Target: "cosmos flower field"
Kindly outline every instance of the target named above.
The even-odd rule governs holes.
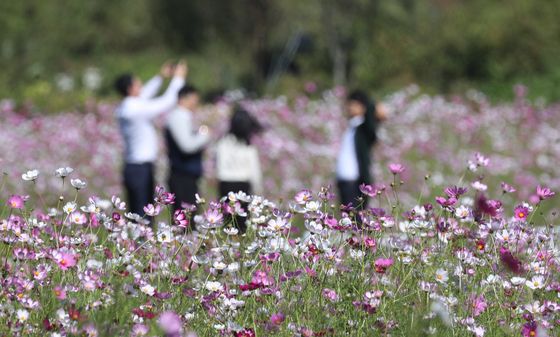
[[[129,213],[120,188],[120,141],[110,104],[90,103],[84,111],[23,115],[8,100],[1,103],[0,144],[2,175],[0,195],[0,254],[2,269],[0,276],[0,336],[520,336],[556,336],[560,334],[560,284],[557,218],[560,148],[560,106],[528,101],[523,87],[516,88],[516,98],[512,103],[492,104],[481,93],[471,92],[456,98],[423,95],[413,86],[384,98],[391,117],[380,129],[380,141],[375,150],[374,184],[360,188],[370,202],[362,208],[339,205],[330,186],[337,143],[344,126],[340,109],[341,89],[289,99],[285,98],[246,100],[242,103],[268,128],[256,141],[265,171],[265,195],[250,196],[239,193],[217,200],[214,191],[212,150],[205,161],[207,176],[197,206],[172,213],[174,198],[161,183],[156,189],[154,202],[145,208],[152,220]],[[212,127],[216,138],[226,129],[230,97],[214,107],[206,107],[196,118]],[[250,222],[246,234],[236,231],[234,214],[245,216]],[[159,182],[164,182],[166,161],[158,162]]]

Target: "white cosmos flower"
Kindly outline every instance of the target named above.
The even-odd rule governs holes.
[[[527,280],[525,278],[521,277],[512,277],[511,280],[510,279],[512,285],[518,286],[526,282]]]
[[[74,171],[74,169],[70,167],[61,167],[55,170],[55,176],[59,177],[64,178],[70,174]]]
[[[527,280],[526,282],[526,286],[533,290],[536,289],[540,289],[544,287],[544,277],[540,275],[536,275],[538,276],[534,276],[531,280]]]
[[[152,286],[148,284],[144,285],[139,289],[142,291],[142,292],[150,296],[153,296],[155,293],[155,288]]]
[[[22,174],[22,179],[26,181],[34,181],[38,178],[39,172],[38,170],[30,170],[25,173]]]
[[[476,181],[471,184],[471,186],[475,189],[481,191],[486,191],[487,189],[487,185],[484,184],[479,181]]]
[[[215,268],[217,270],[223,270],[228,267],[227,266],[224,262],[220,261],[215,261],[213,264],[213,268]]]
[[[380,219],[382,227],[390,228],[394,227],[395,223],[393,218],[387,217],[381,217]]]
[[[19,322],[23,322],[27,321],[29,317],[29,313],[27,310],[23,309],[18,309],[16,313],[17,318]]]
[[[112,196],[111,201],[115,208],[116,208],[119,210],[125,210],[126,208],[126,203],[120,199],[120,198],[116,196]]]
[[[436,275],[435,277],[437,282],[444,283],[446,283],[448,280],[448,273],[446,270],[439,268],[441,269],[436,270]]]
[[[101,269],[103,266],[103,262],[93,259],[91,259],[86,262],[86,264],[87,268],[94,269]]]
[[[323,229],[323,226],[319,223],[315,221],[306,221],[305,224],[305,226],[310,232],[318,234],[322,233]]]
[[[162,243],[169,243],[173,241],[173,234],[170,229],[163,229],[165,230],[160,230],[157,236],[158,241]]]
[[[509,233],[507,229],[504,229],[500,232],[496,233],[496,237],[501,241],[505,242],[509,242],[511,238],[511,234]]]
[[[456,209],[455,212],[456,217],[463,219],[469,216],[470,213],[469,208],[463,205],[462,205]]]
[[[71,185],[78,190],[79,190],[86,187],[86,182],[81,180],[82,179],[71,179]]]
[[[315,212],[319,210],[321,206],[321,203],[318,201],[310,201],[306,203],[305,208],[307,211],[311,212]]]
[[[68,214],[72,213],[73,212],[77,209],[77,204],[74,202],[67,202],[63,207],[63,211]]]
[[[227,267],[227,272],[232,273],[237,272],[239,269],[239,263],[237,262],[231,262]]]
[[[228,227],[223,229],[226,234],[230,236],[234,236],[238,234],[239,232],[239,230],[237,228],[233,227]]]
[[[210,281],[206,283],[205,288],[210,291],[214,292],[215,291],[222,291],[223,289],[223,287],[221,283],[216,281]]]
[[[536,314],[538,314],[542,312],[544,308],[540,303],[539,301],[535,301],[534,303],[528,304],[525,305],[525,309],[529,312],[535,315]]]
[[[277,219],[273,219],[269,220],[268,224],[268,228],[272,231],[277,232],[281,231],[286,228],[290,228],[290,224],[283,218],[275,218]]]

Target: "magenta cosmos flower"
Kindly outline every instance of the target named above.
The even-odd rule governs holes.
[[[22,209],[24,205],[24,199],[22,196],[16,195],[12,195],[8,200],[7,202],[9,206],[13,209]]]
[[[503,246],[502,246],[499,251],[500,255],[500,259],[503,264],[511,271],[517,274],[521,273],[523,271],[522,262],[517,258],[513,255],[509,249]]]
[[[392,163],[388,165],[390,172],[395,175],[401,173],[405,171],[405,167],[401,164],[396,163]]]
[[[359,187],[361,193],[372,198],[375,197],[378,191],[374,186],[367,184],[361,184]]]
[[[272,315],[271,315],[270,319],[270,323],[277,326],[282,324],[283,323],[285,319],[285,315],[283,313],[279,312]]]
[[[529,213],[529,209],[525,206],[520,205],[520,206],[515,207],[514,211],[514,215],[517,220],[521,220],[524,221],[526,220]]]
[[[175,224],[179,227],[184,228],[188,227],[189,223],[189,219],[187,217],[185,210],[179,209],[181,210],[176,210],[174,213],[173,219]]]
[[[393,265],[393,259],[391,258],[378,258],[375,262],[375,268],[376,272],[381,273],[381,274],[385,273],[388,268]]]

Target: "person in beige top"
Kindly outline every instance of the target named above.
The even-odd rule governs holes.
[[[247,194],[258,194],[262,192],[262,174],[258,152],[255,146],[251,144],[251,137],[262,130],[261,125],[245,110],[236,106],[230,121],[230,131],[216,143],[217,177],[219,185],[219,191],[221,196],[227,196],[230,191],[236,193],[241,191]],[[245,231],[244,219],[240,217],[235,217],[236,223],[241,232]]]

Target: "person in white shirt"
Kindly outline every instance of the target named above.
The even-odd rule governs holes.
[[[227,196],[230,191],[236,193],[241,191],[247,194],[258,194],[262,193],[262,174],[258,152],[255,146],[251,144],[251,138],[262,130],[261,125],[245,110],[236,106],[230,121],[230,128],[229,133],[219,140],[216,146],[217,178],[219,185],[219,191],[221,196]],[[241,217],[237,216],[233,219],[242,234],[246,229],[245,220]],[[242,204],[246,209],[246,204]]]
[[[168,182],[170,191],[175,194],[176,199],[174,206],[175,210],[182,208],[187,204],[194,205],[196,201],[195,195],[198,193],[198,182],[203,174],[203,169],[202,162],[204,149],[208,145],[210,138],[207,127],[203,125],[197,130],[193,125],[192,115],[197,110],[200,98],[197,89],[190,85],[185,85],[178,93],[178,103],[174,110],[168,115],[165,133],[170,166],[170,172]]]
[[[341,145],[336,164],[336,175],[340,201],[344,205],[349,205],[361,207],[367,206],[367,198],[361,194],[359,186],[362,184],[372,184],[373,180],[370,173],[371,159],[371,149],[377,141],[377,128],[381,121],[385,120],[385,111],[382,105],[377,105],[370,99],[366,93],[357,90],[348,95],[346,102],[346,110],[349,119],[347,128],[343,135]]]
[[[171,110],[177,102],[177,93],[184,84],[187,71],[187,66],[185,62],[180,62],[174,68],[168,64],[163,65],[160,75],[153,78],[144,85],[138,78],[131,74],[120,75],[115,83],[116,89],[123,99],[116,109],[115,113],[118,120],[121,132],[124,139],[125,150],[124,157],[124,184],[127,194],[129,210],[134,213],[144,215],[143,207],[152,201],[154,190],[154,172],[153,163],[157,159],[158,149],[158,140],[156,130],[153,124],[153,119],[158,116]],[[168,77],[173,76],[166,91],[160,96],[156,97],[164,77]]]

